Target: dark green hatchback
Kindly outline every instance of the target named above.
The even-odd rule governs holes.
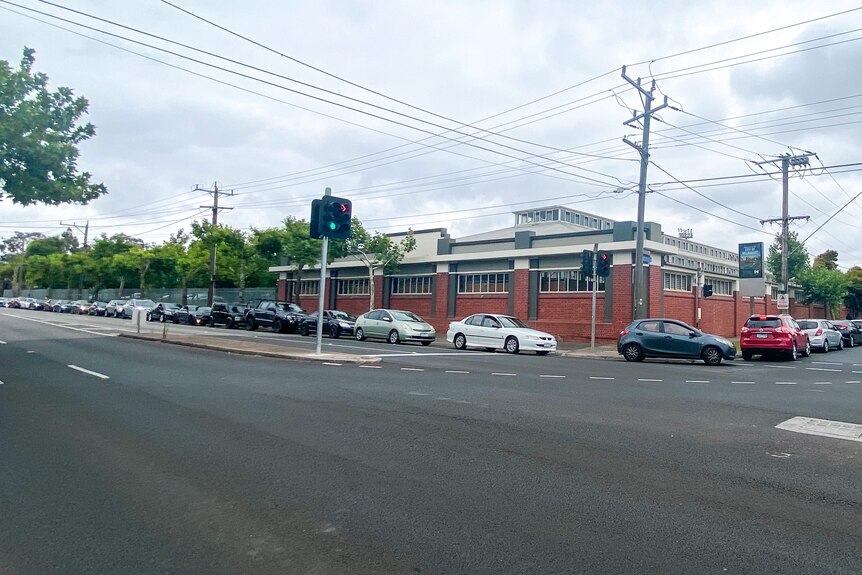
[[[736,357],[736,349],[733,343],[725,338],[703,332],[679,320],[664,318],[648,318],[634,321],[620,332],[617,346],[618,352],[628,361],[641,361],[647,357],[663,358],[701,359],[708,365],[719,365],[723,359],[731,360]]]

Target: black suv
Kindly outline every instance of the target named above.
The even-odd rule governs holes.
[[[261,300],[256,307],[251,308],[246,312],[245,321],[245,328],[250,331],[255,330],[259,327],[269,327],[276,333],[296,332],[301,320],[308,315],[297,305],[293,303],[270,300]]]
[[[229,329],[243,326],[248,308],[245,304],[237,303],[230,303],[216,302],[212,304],[210,327],[214,327],[219,324],[223,324]]]

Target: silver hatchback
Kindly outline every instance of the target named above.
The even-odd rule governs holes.
[[[431,344],[436,338],[436,332],[434,328],[414,313],[409,311],[386,309],[376,309],[359,316],[356,321],[354,334],[357,340],[363,341],[368,337],[385,339],[393,344],[410,341],[418,342],[426,346]]]
[[[837,349],[839,350],[843,349],[843,338],[841,332],[835,329],[830,321],[823,319],[798,319],[797,322],[800,328],[808,334],[810,343],[811,349],[826,352]]]

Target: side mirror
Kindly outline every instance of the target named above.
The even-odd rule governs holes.
[[[689,337],[692,338],[696,337],[697,335],[698,334],[694,331],[690,331],[689,333]]]

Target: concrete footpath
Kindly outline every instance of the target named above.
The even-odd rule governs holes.
[[[334,361],[346,363],[367,364],[378,363],[382,360],[378,357],[343,353],[326,352],[317,354],[304,348],[299,348],[253,341],[247,341],[202,335],[181,335],[169,333],[165,335],[158,332],[144,332],[138,333],[120,332],[120,337],[238,354],[263,356],[283,359],[307,361]],[[597,359],[623,359],[617,352],[615,344],[597,346],[592,350],[588,344],[563,343],[554,354],[565,357]],[[438,340],[433,346],[451,348],[451,344]]]

